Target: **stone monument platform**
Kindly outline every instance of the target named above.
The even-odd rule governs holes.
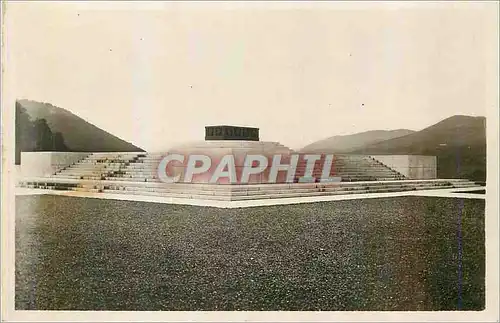
[[[293,181],[290,182],[286,171],[279,171],[274,183],[269,182],[270,170],[254,175],[246,184],[230,182],[223,178],[216,182],[209,181],[218,163],[226,155],[234,157],[236,172],[241,177],[245,155],[262,155],[270,164],[274,156],[279,155],[283,164],[290,163],[290,156],[298,153],[278,142],[260,141],[258,129],[254,128],[223,126],[206,126],[205,141],[192,142],[177,146],[164,153],[139,153],[135,152],[97,153],[23,152],[18,186],[28,188],[78,192],[89,194],[156,196],[156,197],[227,201],[237,201],[347,195],[443,189],[454,189],[477,188],[475,183],[466,179],[436,179],[432,167],[436,168],[435,157],[429,156],[408,157],[402,156],[336,155],[331,164],[330,172],[341,178],[341,182],[299,182],[307,167],[304,159],[299,159]],[[200,155],[209,156],[214,162],[207,172],[194,176],[192,182],[166,183],[159,179],[159,165],[167,154],[177,154],[183,156]],[[171,169],[176,174],[184,175],[186,164],[181,162]],[[321,170],[316,167],[311,172],[317,177]]]

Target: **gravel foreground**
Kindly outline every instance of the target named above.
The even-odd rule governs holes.
[[[312,310],[483,310],[485,301],[484,288],[485,274],[484,200],[451,198],[407,197],[368,199],[235,209],[229,209],[43,195],[41,196],[16,196],[16,310]]]

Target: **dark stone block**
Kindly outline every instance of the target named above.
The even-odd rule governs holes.
[[[259,141],[259,128],[246,127],[228,126],[223,125],[219,126],[205,126],[205,140],[238,140],[255,141]]]

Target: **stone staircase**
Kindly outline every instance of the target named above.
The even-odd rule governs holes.
[[[159,154],[131,153],[94,153],[86,158],[70,166],[55,173],[51,178],[64,179],[91,180],[121,180],[125,181],[154,182],[160,182],[157,178],[156,171],[158,165],[163,155]]]
[[[406,178],[399,173],[373,159],[368,156],[360,155],[334,155],[330,176],[336,176],[341,177],[343,182],[368,181],[402,180]],[[300,159],[297,168],[297,174],[295,177],[295,182],[298,182],[299,178],[305,174],[306,166],[307,162],[303,159]],[[321,163],[313,169],[313,178],[320,178],[322,173]],[[325,160],[323,156],[322,161]]]
[[[107,180],[149,182],[159,182],[157,175],[157,167],[164,154],[126,153],[93,153],[86,158],[68,167],[57,172],[53,177],[70,179]],[[400,180],[405,179],[403,175],[372,159],[368,156],[356,155],[335,155],[330,176],[340,176],[343,181],[351,182],[356,181],[369,181]],[[297,166],[297,171],[293,182],[298,182],[299,178],[305,174],[306,166],[306,161],[301,158]],[[317,165],[313,170],[313,178],[320,178],[322,173],[321,163],[317,163]]]
[[[406,180],[398,173],[386,167],[375,162],[367,156],[344,155],[335,157],[332,175],[337,176],[342,176],[343,182],[320,183],[260,184],[234,185],[193,184],[183,183],[167,184],[161,182],[157,177],[156,170],[163,154],[139,153],[93,153],[82,160],[57,172],[52,176],[22,179],[19,183],[21,187],[101,193],[188,198],[219,200],[239,200],[315,196],[345,194],[395,192],[404,191],[455,188],[470,187],[479,187],[475,183],[465,179]],[[315,175],[321,176],[321,170],[314,169]],[[305,170],[305,163],[297,167],[301,171]]]
[[[464,179],[434,180],[410,180],[355,182],[323,183],[264,184],[240,185],[183,184],[179,183],[171,184],[156,182],[123,181],[107,180],[98,181],[94,180],[59,179],[53,178],[32,178],[22,182],[21,187],[44,189],[62,190],[101,193],[186,198],[217,200],[238,200],[316,196],[346,194],[395,192],[451,188],[478,187],[475,183]]]

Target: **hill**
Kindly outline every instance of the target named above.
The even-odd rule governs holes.
[[[382,142],[373,143],[351,151],[352,153],[371,154],[398,154],[421,155],[435,155],[438,159],[438,177],[443,178],[454,178],[461,177],[481,181],[486,180],[486,121],[485,117],[476,117],[458,115],[447,118],[436,124],[417,132],[412,133],[402,137],[386,140]]]
[[[57,151],[55,150],[89,152],[144,151],[144,150],[109,133],[97,127],[67,110],[52,105],[48,103],[44,103],[28,100],[17,100],[16,105],[16,163],[19,163],[18,156],[20,151]],[[35,144],[42,141],[41,135],[58,142],[51,145]]]
[[[390,131],[380,130],[376,130],[358,133],[350,135],[336,136],[331,137],[318,141],[306,146],[301,149],[302,152],[334,153],[347,152],[364,147],[364,146],[378,142],[407,135],[413,133],[414,131],[406,129],[399,129]]]

